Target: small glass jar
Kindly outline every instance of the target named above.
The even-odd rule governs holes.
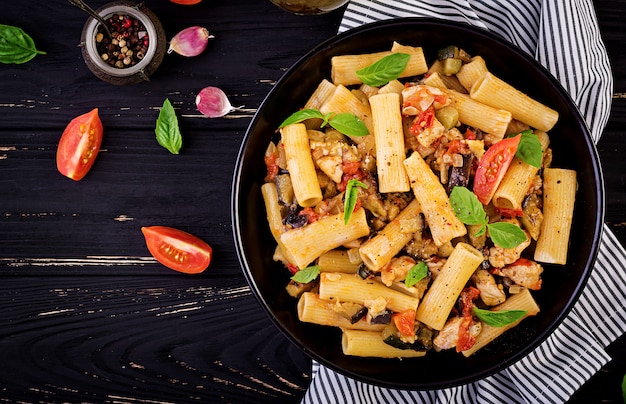
[[[323,14],[337,9],[348,3],[349,0],[269,0],[274,4],[283,9],[298,15],[314,15]]]
[[[149,76],[156,70],[161,63],[166,52],[166,39],[165,32],[161,23],[154,13],[142,4],[129,1],[116,1],[100,7],[96,12],[107,22],[114,16],[127,16],[131,19],[136,19],[145,29],[148,41],[147,49],[142,54],[142,59],[131,65],[113,66],[106,62],[98,48],[98,42],[102,40],[102,30],[101,23],[93,18],[89,18],[84,26],[81,37],[82,56],[86,64],[95,76],[102,80],[116,85],[133,84],[149,80]],[[106,58],[110,57],[108,52]],[[115,40],[119,38],[110,38]]]

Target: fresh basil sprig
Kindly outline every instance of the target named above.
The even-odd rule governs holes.
[[[20,28],[18,27],[8,25],[0,24],[0,62],[6,64],[21,64],[29,61],[39,54],[45,54],[47,53],[36,49],[33,39]]]
[[[543,157],[541,144],[536,134],[534,134],[532,130],[526,130],[521,132],[521,136],[515,156],[528,164],[541,169],[542,157]]]
[[[450,201],[456,216],[466,225],[481,225],[479,230],[474,236],[479,236],[489,229],[489,236],[495,245],[505,248],[514,248],[526,240],[526,235],[521,228],[511,223],[505,222],[488,223],[488,219],[483,206],[474,193],[464,187],[456,186],[450,194]]]
[[[397,79],[405,69],[410,59],[410,55],[402,53],[393,53],[384,57],[371,65],[370,65],[355,72],[363,83],[367,85],[377,87],[382,86],[393,80]]]
[[[323,120],[322,127],[329,125],[343,134],[350,136],[365,136],[369,134],[369,132],[363,121],[353,114],[349,113],[338,113],[340,114],[330,113],[324,114],[315,109],[304,109],[296,112],[291,115],[280,124],[279,129],[289,125],[302,122],[308,119],[312,119],[314,118]]]
[[[291,281],[292,280],[299,283],[308,283],[312,281],[318,277],[320,273],[320,265],[313,265],[298,271],[291,277]]]
[[[358,194],[358,187],[368,188],[367,185],[355,179],[352,179],[348,181],[345,192],[344,209],[344,223],[347,224],[355,208]]]
[[[179,126],[177,117],[174,109],[170,101],[166,98],[160,111],[156,124],[155,132],[158,143],[173,154],[179,154],[180,150],[182,147],[182,137]]]
[[[407,274],[404,282],[406,287],[409,288],[413,286],[428,275],[428,268],[425,262],[421,261],[415,265],[409,270]]]
[[[487,325],[495,327],[502,327],[514,323],[519,320],[523,318],[528,312],[524,310],[506,310],[494,311],[486,310],[475,307],[474,306],[473,311],[476,316]]]

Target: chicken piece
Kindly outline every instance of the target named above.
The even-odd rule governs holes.
[[[443,350],[453,348],[457,348],[460,339],[460,334],[464,332],[464,322],[471,321],[471,324],[467,328],[467,332],[469,335],[463,337],[463,339],[468,338],[474,340],[478,335],[482,329],[481,323],[472,321],[470,317],[463,317],[457,316],[448,320],[442,329],[433,340],[433,344],[436,350]],[[466,346],[465,349],[469,349]]]
[[[401,281],[405,279],[410,269],[416,265],[416,261],[412,258],[408,256],[401,256],[392,259],[386,266],[382,268],[381,273],[381,279],[383,283],[387,286],[391,286],[394,281]]]
[[[540,290],[542,285],[541,273],[544,271],[541,265],[533,261],[523,258],[521,258],[513,263],[502,268],[497,268],[493,270],[494,274],[506,277],[516,284],[532,290]]]
[[[501,285],[497,284],[493,275],[486,270],[478,268],[472,276],[472,280],[475,286],[480,292],[480,297],[484,304],[488,306],[493,306],[502,303],[506,300],[506,296]]]
[[[489,262],[491,266],[497,268],[501,268],[518,260],[520,257],[524,249],[530,245],[531,239],[529,233],[525,230],[526,240],[517,246],[513,248],[507,249],[501,247],[495,246],[490,248],[489,253]]]
[[[403,98],[402,111],[403,115],[417,115],[432,106],[436,109],[439,109],[450,104],[451,101],[447,94],[438,88],[425,85],[414,85],[405,87],[402,92],[402,100]]]

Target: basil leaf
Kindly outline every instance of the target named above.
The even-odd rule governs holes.
[[[318,110],[314,109],[304,109],[296,112],[291,115],[280,124],[278,128],[282,128],[289,125],[302,122],[308,119],[317,118],[326,120],[325,116]]]
[[[450,200],[454,213],[464,224],[471,225],[485,224],[487,221],[487,217],[483,206],[478,199],[475,194],[465,187],[455,186],[450,194]]]
[[[300,270],[295,273],[291,278],[293,281],[301,283],[308,283],[312,281],[318,277],[320,273],[320,265],[314,265]]]
[[[527,237],[523,230],[519,227],[511,223],[505,222],[496,222],[487,225],[490,237],[494,244],[503,248],[513,248],[526,241]]]
[[[397,79],[405,69],[410,59],[410,55],[401,53],[393,53],[384,57],[371,65],[357,71],[355,72],[364,84],[376,87],[384,85],[393,80]]]
[[[502,327],[516,322],[523,318],[528,312],[524,310],[507,310],[493,311],[481,309],[474,307],[473,311],[476,316],[487,325],[495,327]]]
[[[47,53],[36,49],[33,39],[20,28],[18,27],[8,25],[0,24],[0,62],[6,64],[20,64],[28,62],[38,54],[45,54]]]
[[[357,186],[368,188],[367,185],[355,179],[350,179],[347,184],[344,199],[344,223],[347,224],[355,208],[358,194],[358,190]]]
[[[160,111],[156,124],[155,132],[158,143],[173,154],[179,154],[182,144],[182,137],[179,126],[177,117],[174,109],[168,98],[166,98]]]
[[[404,282],[405,286],[409,288],[413,286],[422,279],[428,275],[428,268],[425,262],[422,261],[411,268],[408,272]]]
[[[542,157],[542,151],[541,144],[537,136],[530,130],[521,132],[521,137],[515,156],[528,164],[541,169]]]
[[[624,375],[622,382],[622,393],[624,402],[626,403],[626,375]]]
[[[332,116],[328,121],[330,126],[342,133],[349,136],[365,136],[369,134],[369,132],[363,121],[353,114],[349,113],[341,113]]]

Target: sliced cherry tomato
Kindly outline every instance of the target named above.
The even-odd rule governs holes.
[[[508,168],[517,150],[522,135],[518,135],[514,137],[501,140],[488,149],[479,161],[474,180],[473,191],[482,204],[487,205],[490,201],[497,188]]]
[[[56,157],[57,169],[63,175],[76,181],[80,180],[85,176],[92,166],[99,151],[102,142],[103,132],[103,127],[98,115],[98,109],[96,108],[89,112],[72,119],[65,129],[60,139],[57,150]]]
[[[410,132],[415,135],[418,135],[424,131],[424,129],[432,127],[434,122],[435,116],[434,108],[432,106],[421,112],[413,122],[410,127]]]
[[[408,309],[401,312],[395,313],[392,315],[392,319],[396,327],[402,335],[407,336],[411,336],[415,335],[415,328],[414,330],[415,322],[415,317],[416,313],[415,310]]]
[[[463,316],[463,317],[459,325],[458,338],[456,348],[456,352],[460,353],[473,347],[476,341],[474,337],[470,333],[470,328],[474,322],[471,316]]]
[[[208,244],[197,237],[181,230],[169,227],[161,226],[141,227],[148,249],[153,256],[158,261],[165,266],[176,271],[192,274],[196,274],[205,270],[210,264],[212,257],[212,249]]]

